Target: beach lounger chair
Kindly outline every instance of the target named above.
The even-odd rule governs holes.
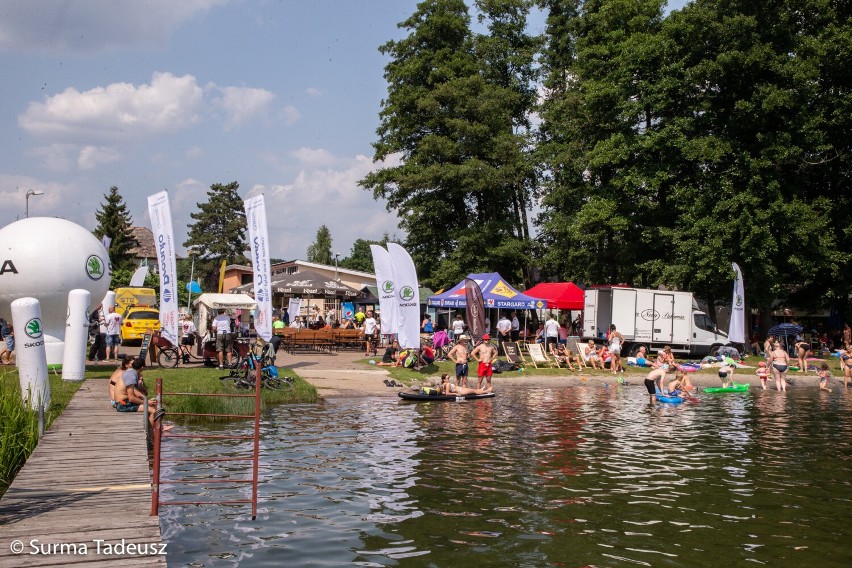
[[[537,343],[528,343],[526,347],[533,365],[536,368],[542,367],[547,368],[554,368],[554,363],[547,357],[541,344]]]
[[[526,366],[527,362],[524,357],[518,342],[504,342],[503,345],[507,361],[522,367]]]

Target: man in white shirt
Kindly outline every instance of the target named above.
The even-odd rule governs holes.
[[[115,312],[115,306],[111,305],[108,309],[108,313],[105,317],[106,333],[106,359],[107,363],[111,359],[117,359],[118,351],[118,347],[120,343],[120,331],[122,323],[122,316]]]
[[[551,342],[554,346],[558,343],[559,329],[559,325],[552,313],[551,313],[544,325],[545,345],[545,351],[549,353]]]
[[[520,323],[516,312],[512,310],[511,315],[511,338],[513,342],[519,341],[519,336],[520,330],[519,332]]]
[[[233,339],[233,335],[231,329],[231,320],[224,309],[218,309],[218,315],[212,320],[212,326],[216,339],[216,348],[220,370],[224,364],[231,367],[231,354]]]
[[[364,320],[364,326],[365,342],[366,356],[368,357],[372,354],[376,353],[374,341],[375,337],[377,324],[376,320],[373,316],[372,310],[367,310],[366,317]]]
[[[497,323],[497,333],[499,353],[505,354],[505,350],[503,344],[511,341],[511,334],[512,326],[511,322],[505,314],[503,314]]]

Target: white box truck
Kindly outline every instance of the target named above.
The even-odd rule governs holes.
[[[586,289],[584,296],[583,329],[583,340],[594,339],[600,343],[612,323],[625,338],[622,356],[634,356],[640,346],[646,346],[649,352],[655,352],[668,345],[678,355],[701,356],[716,352],[720,346],[729,345],[727,335],[717,329],[707,314],[699,310],[691,292],[612,287]]]

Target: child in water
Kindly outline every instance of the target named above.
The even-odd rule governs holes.
[[[756,374],[761,381],[762,389],[767,390],[766,383],[769,374],[768,369],[765,362],[761,361],[758,365],[758,369],[756,370]]]
[[[722,382],[722,387],[724,388],[733,385],[733,376],[734,372],[733,367],[726,360],[719,369],[718,374],[719,377]]]
[[[820,380],[819,386],[820,390],[831,392],[831,390],[828,386],[828,380],[831,376],[828,365],[826,363],[822,363],[820,367],[820,371],[818,373]]]

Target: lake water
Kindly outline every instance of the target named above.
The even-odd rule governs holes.
[[[407,403],[388,398],[338,399],[315,405],[279,406],[264,417],[258,520],[251,521],[249,506],[178,506],[161,508],[161,523],[171,566],[567,566],[741,566],[745,565],[838,567],[852,564],[850,485],[852,481],[852,393],[791,388],[787,395],[756,389],[747,394],[703,395],[697,404],[649,406],[644,387],[589,387],[570,388],[502,388],[494,399],[467,402]],[[191,441],[169,439],[164,455],[177,456],[247,453],[250,445],[220,440]],[[162,488],[162,499],[195,500],[242,498],[250,491],[211,483]],[[188,464],[164,469],[163,478],[250,476],[250,467],[232,462],[225,466]],[[191,428],[196,433],[250,432],[247,424]]]

